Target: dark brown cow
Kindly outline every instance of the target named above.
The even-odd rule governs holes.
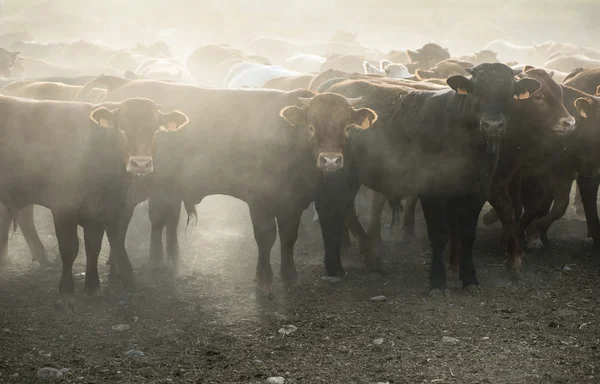
[[[179,247],[177,239],[177,228],[182,200],[189,213],[206,196],[214,194],[226,194],[248,202],[258,249],[258,260],[255,279],[259,292],[271,294],[273,275],[270,263],[270,253],[278,230],[281,243],[281,277],[286,288],[294,287],[297,277],[293,257],[293,250],[302,213],[316,197],[323,170],[341,167],[344,149],[338,145],[348,131],[356,128],[354,122],[363,126],[376,118],[372,112],[354,109],[346,98],[329,94],[315,96],[313,92],[306,90],[283,92],[277,90],[255,89],[230,90],[204,88],[146,80],[126,81],[103,76],[87,85],[84,90],[108,83],[122,84],[108,93],[106,100],[116,101],[139,96],[149,97],[164,106],[176,106],[191,117],[192,124],[181,132],[171,136],[170,140],[158,140],[156,144],[155,169],[148,186],[149,212],[152,227],[150,253],[151,260],[160,262],[163,257],[162,233],[166,225],[167,251],[176,271],[179,263]],[[322,102],[328,109],[318,108]]]
[[[63,265],[59,289],[59,307],[66,309],[72,308],[74,286],[72,266],[78,252],[77,225],[83,226],[87,261],[85,286],[89,295],[100,295],[97,261],[105,229],[111,244],[117,274],[128,284],[134,284],[133,272],[120,236],[124,236],[123,222],[128,221],[133,209],[128,203],[132,174],[144,174],[151,171],[152,160],[150,153],[156,135],[163,125],[168,130],[175,130],[187,123],[187,117],[179,112],[161,113],[154,102],[147,99],[134,99],[99,106],[83,103],[30,100],[0,96],[0,112],[5,118],[0,121],[0,199],[9,214],[0,217],[0,232],[2,240],[6,242],[11,217],[28,205],[35,204],[49,208],[53,215],[59,250]]]
[[[449,59],[450,60],[445,60],[439,63],[434,67],[427,70],[423,69],[418,69],[415,71],[415,75],[419,80],[432,79],[446,79],[452,76],[457,75],[461,75],[465,76],[468,75],[466,69],[474,67],[473,63],[465,61],[461,61]]]
[[[279,90],[288,91],[301,88],[308,89],[311,82],[315,77],[315,75],[303,75],[299,76],[295,76],[283,77],[274,78],[269,80],[264,84],[262,88],[271,89],[275,89]]]
[[[595,95],[599,93],[600,89],[600,68],[596,69],[592,69],[586,70],[579,69],[575,71],[566,78],[563,83],[566,85],[574,88],[591,95]]]
[[[11,83],[4,87],[0,92],[7,96],[20,97],[39,100],[73,101],[84,86],[68,85],[58,82],[48,82],[29,80],[23,80]],[[93,89],[82,101],[95,103],[101,100],[105,96],[105,91],[100,89]]]

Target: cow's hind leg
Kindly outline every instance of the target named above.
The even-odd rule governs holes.
[[[131,263],[128,256],[125,246],[125,241],[127,229],[133,214],[133,209],[127,209],[119,220],[112,223],[106,229],[107,236],[110,246],[110,272],[109,277],[112,281],[117,277],[125,287],[132,290],[136,285],[136,281]]]
[[[461,251],[459,277],[462,282],[463,288],[468,290],[473,293],[479,290],[479,282],[476,275],[476,271],[473,258],[473,246],[476,236],[477,223],[479,215],[483,206],[483,199],[480,199],[476,196],[464,196],[457,201],[451,203],[451,209],[456,211],[456,214],[460,236]]]
[[[301,209],[300,211],[278,216],[277,219],[277,225],[279,233],[281,249],[281,259],[280,272],[283,283],[286,290],[290,290],[295,286],[297,279],[297,273],[294,261],[294,246],[298,236],[298,230],[302,213]]]
[[[170,210],[166,220],[166,248],[167,254],[171,262],[173,270],[175,276],[177,276],[181,273],[180,252],[178,238],[178,227],[180,218],[181,208],[179,204],[177,207]]]
[[[62,273],[59,285],[59,297],[57,303],[57,308],[66,311],[72,311],[74,308],[74,284],[72,268],[79,249],[79,241],[77,233],[77,221],[72,217],[66,215],[54,214],[54,222],[58,245],[59,250],[62,262]]]
[[[269,297],[272,293],[272,285],[273,275],[270,260],[270,254],[277,235],[277,230],[275,221],[275,217],[267,213],[259,207],[251,205],[249,207],[253,228],[255,240],[258,248],[258,260],[255,278],[255,282],[258,293]]]
[[[447,277],[443,257],[444,249],[448,241],[448,232],[446,202],[445,198],[425,197],[421,197],[421,204],[426,222],[427,226],[428,235],[432,249],[432,260],[430,272],[430,288],[433,293],[440,291],[443,293],[447,293]]]
[[[408,239],[414,238],[416,233],[415,230],[415,223],[416,207],[418,200],[418,196],[410,196],[405,199],[403,221],[403,228],[402,228],[405,238]]]
[[[104,236],[104,226],[97,223],[87,223],[84,227],[84,243],[86,255],[86,265],[85,286],[85,290],[89,296],[101,296],[100,285],[97,263],[102,244],[102,240]]]
[[[25,240],[26,240],[32,256],[32,261],[37,261],[40,265],[45,266],[50,264],[50,260],[48,259],[46,251],[39,237],[34,221],[34,205],[28,205],[19,212],[17,221]]]
[[[381,218],[383,209],[386,201],[384,196],[372,190],[369,190],[370,194],[369,226],[368,224],[367,232],[371,240],[376,243],[382,243],[381,228]]]

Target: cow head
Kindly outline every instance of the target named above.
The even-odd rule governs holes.
[[[173,111],[169,113],[164,113],[159,110],[160,106],[148,99],[135,98],[123,101],[116,109],[110,110],[104,107],[99,107],[91,113],[90,118],[101,127],[108,129],[116,129],[121,136],[123,145],[126,171],[137,176],[146,176],[153,171],[152,153],[156,135],[162,131],[176,131],[188,123],[188,117],[179,111]]]
[[[524,112],[520,114],[519,119],[528,120],[532,123],[527,125],[532,128],[549,129],[553,132],[559,134],[570,134],[575,128],[575,118],[571,116],[563,104],[563,91],[560,85],[552,79],[553,73],[549,73],[542,69],[530,68],[526,66],[524,72],[518,76],[524,79],[531,78],[536,80],[542,85],[537,91],[530,93],[529,97],[524,100],[517,99],[515,104],[518,109]]]
[[[326,172],[331,172],[343,168],[344,162],[344,152],[351,129],[368,129],[377,119],[376,113],[369,108],[353,108],[361,99],[350,99],[334,93],[322,93],[310,98],[299,98],[303,107],[289,106],[283,109],[280,114],[291,126],[306,128],[317,167]]]
[[[600,145],[600,98],[592,95],[584,97],[579,97],[573,102],[578,115],[577,120],[577,126],[574,134],[572,135],[576,154],[583,172],[591,172],[596,177],[600,172],[600,154],[597,149]]]
[[[15,51],[10,51],[0,47],[0,76],[8,78],[11,77],[11,73],[17,59],[20,53]]]
[[[437,63],[450,58],[450,54],[447,49],[443,48],[437,44],[432,43],[428,43],[423,46],[415,51],[407,50],[407,53],[412,64],[413,63],[418,63],[420,68],[430,68],[434,67]]]
[[[506,115],[509,111],[513,98],[524,100],[540,88],[541,84],[535,79],[527,78],[516,80],[511,68],[503,64],[497,63],[485,63],[465,70],[472,75],[470,79],[461,75],[453,76],[447,79],[447,83],[456,93],[470,97],[469,102],[464,104],[464,108],[469,108],[471,113],[478,122],[479,128],[486,136],[488,151],[497,151],[500,139],[506,130]]]

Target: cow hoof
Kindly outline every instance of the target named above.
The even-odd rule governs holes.
[[[483,292],[479,285],[476,285],[472,284],[470,285],[466,285],[463,289],[473,296],[476,296]]]
[[[449,290],[446,288],[431,288],[429,292],[429,296],[433,298],[444,297],[449,296]]]
[[[45,255],[41,256],[38,256],[34,257],[33,261],[36,262],[38,262],[41,267],[50,267],[54,265],[56,263],[54,263],[48,259]]]
[[[539,238],[535,238],[533,239],[529,239],[527,245],[528,249],[542,249],[544,245],[541,239]]]
[[[382,275],[387,275],[387,272],[388,273],[380,259],[376,257],[375,257],[370,258],[365,260],[365,264],[368,270],[374,272],[378,273]]]
[[[255,289],[255,294],[256,298],[261,299],[267,299],[272,300],[273,298],[272,288],[271,284],[265,284],[256,284]]]
[[[55,305],[56,310],[68,314],[74,313],[75,311],[74,299],[73,295],[61,295],[57,301]]]
[[[522,278],[523,274],[523,267],[521,261],[513,263],[512,264],[507,262],[506,266],[512,278],[516,280],[520,280]]]
[[[459,273],[460,271],[458,266],[456,267],[450,266],[447,271],[447,274],[448,278],[458,279],[460,275]]]

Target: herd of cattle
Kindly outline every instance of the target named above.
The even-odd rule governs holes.
[[[50,262],[34,226],[33,205],[42,205],[52,211],[62,266],[58,305],[69,310],[75,289],[71,270],[79,249],[77,226],[83,226],[86,258],[85,289],[90,296],[101,293],[97,263],[105,231],[110,245],[110,274],[129,286],[136,282],[125,246],[126,232],[135,207],[147,199],[151,226],[150,261],[163,261],[163,234],[166,230],[166,252],[176,272],[180,261],[177,233],[182,202],[190,217],[205,196],[222,193],[247,202],[259,253],[255,279],[258,291],[270,295],[273,279],[269,256],[278,232],[281,244],[281,278],[286,289],[294,286],[297,277],[293,254],[303,211],[315,202],[325,249],[325,275],[345,275],[339,252],[349,231],[356,237],[367,267],[385,272],[372,247],[381,237],[381,212],[386,201],[396,213],[403,208],[405,232],[413,233],[415,205],[420,200],[432,249],[430,288],[436,292],[448,289],[443,251],[450,240],[450,268],[458,274],[465,290],[477,290],[479,285],[473,260],[473,246],[479,214],[487,201],[494,209],[483,216],[487,224],[500,220],[505,231],[507,268],[517,276],[523,272],[523,248],[545,245],[549,226],[566,212],[573,180],[577,181],[590,236],[600,247],[600,225],[595,204],[600,178],[600,64],[599,50],[552,42],[527,47],[496,40],[475,54],[453,58],[445,48],[431,42],[417,50],[393,51],[387,55],[359,44],[353,34],[339,33],[325,44],[302,44],[280,38],[256,37],[242,49],[215,44],[201,46],[180,63],[164,42],[115,50],[85,41],[73,43],[36,43],[23,34],[0,36],[0,72],[3,76],[0,100],[0,200],[5,208],[0,214],[0,261],[6,261],[10,224],[19,225],[34,260],[44,265]],[[353,204],[361,185],[373,190],[369,226],[363,229]]]

